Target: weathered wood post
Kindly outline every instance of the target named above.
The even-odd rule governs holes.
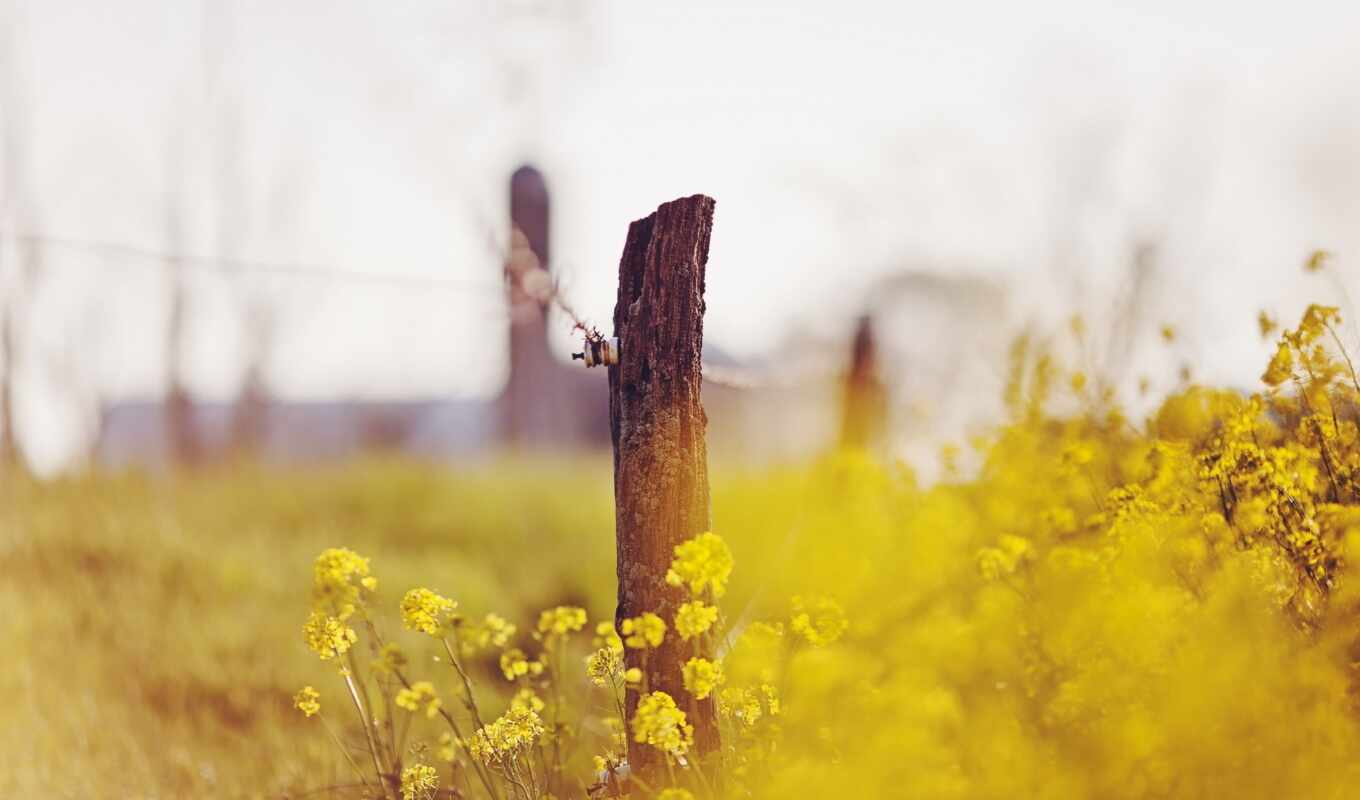
[[[705,274],[715,201],[707,196],[697,195],[663,204],[652,215],[631,224],[620,263],[618,296],[613,322],[620,346],[619,362],[609,368],[610,414],[615,473],[618,601],[615,623],[651,610],[671,623],[683,592],[664,581],[676,545],[710,528],[710,503],[705,435],[707,420],[700,398],[701,383]],[[688,715],[694,728],[695,757],[702,759],[720,748],[713,698],[694,702],[684,690],[681,668],[692,652],[672,630],[659,648],[646,653],[628,649],[626,666],[645,669],[650,690],[667,692]],[[629,738],[629,764],[634,773],[652,787],[664,783],[665,761],[659,750],[635,743]],[[626,699],[626,712],[632,720],[640,694],[630,687]]]
[[[871,316],[865,315],[859,319],[851,351],[850,367],[845,377],[840,436],[840,446],[846,448],[871,448],[878,445],[886,429],[886,392],[878,374],[877,347]]]

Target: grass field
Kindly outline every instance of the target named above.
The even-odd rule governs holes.
[[[0,670],[0,797],[266,797],[343,781],[342,762],[292,707],[292,693],[324,675],[298,635],[309,598],[312,559],[325,547],[343,544],[372,555],[385,583],[395,587],[429,583],[457,595],[465,606],[524,616],[540,607],[570,602],[613,614],[613,527],[608,464],[507,465],[464,473],[422,464],[377,461],[328,470],[296,472],[246,468],[171,479],[133,475],[5,485],[0,494],[0,635],[8,643],[5,668]]]

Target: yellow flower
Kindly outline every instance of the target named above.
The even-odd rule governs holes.
[[[531,688],[521,688],[512,699],[510,705],[510,710],[522,713],[525,711],[541,712],[546,708],[545,703]]]
[[[442,707],[442,702],[438,697],[433,685],[427,681],[420,681],[415,683],[409,688],[404,688],[398,691],[395,700],[397,706],[412,712],[417,712],[424,704],[426,716],[433,719]]]
[[[711,588],[714,597],[722,597],[733,567],[733,560],[730,550],[722,538],[711,532],[705,532],[675,547],[673,559],[666,577],[667,583],[674,586],[688,586],[690,593],[697,596],[707,588]]]
[[[484,763],[492,764],[503,763],[528,750],[546,731],[538,714],[529,707],[513,707],[504,715],[476,732],[469,743],[469,748],[473,757]]]
[[[987,580],[996,580],[1006,575],[1013,574],[1020,566],[1033,558],[1032,547],[1027,539],[1009,534],[1003,534],[1000,538],[998,546],[984,548],[977,553],[977,561],[980,573]]]
[[[622,652],[609,647],[602,647],[586,658],[587,675],[596,686],[605,686],[611,684],[623,671]]]
[[[689,791],[685,789],[672,787],[663,790],[656,796],[656,800],[695,800],[694,795]]]
[[[624,680],[629,684],[639,684],[642,680],[642,672],[640,668],[632,667],[624,671]]]
[[[347,652],[352,644],[357,641],[357,635],[353,629],[345,625],[341,619],[327,615],[319,611],[312,611],[303,627],[303,637],[308,646],[323,660],[329,660]]]
[[[500,658],[499,663],[502,672],[506,679],[511,681],[527,675],[538,675],[542,673],[544,667],[541,661],[530,661],[522,650],[518,648],[511,648],[503,653]]]
[[[682,668],[683,683],[686,690],[696,699],[702,700],[708,697],[714,689],[723,683],[724,678],[721,664],[713,661],[693,656]]]
[[[408,662],[407,658],[398,644],[389,642],[381,648],[378,658],[372,663],[372,671],[379,674],[391,674],[406,667]]]
[[[781,712],[781,705],[778,691],[775,687],[768,684],[762,684],[761,691],[764,696],[768,713],[772,716],[778,716]]]
[[[640,698],[632,722],[634,741],[654,746],[672,758],[683,757],[693,744],[693,727],[688,724],[685,712],[679,709],[671,696],[665,692],[655,691]]]
[[[1267,369],[1262,376],[1262,381],[1272,387],[1278,386],[1291,378],[1293,373],[1293,354],[1286,342],[1281,341],[1278,346],[1275,354],[1269,363]]]
[[[780,705],[776,690],[769,685],[762,685],[760,693],[755,690],[735,687],[724,689],[718,694],[717,711],[722,717],[734,720],[747,727],[754,726],[767,712],[771,717],[780,714]]]
[[[703,634],[714,624],[718,616],[718,607],[707,605],[702,600],[694,600],[681,605],[674,616],[675,628],[683,640],[689,640]]]
[[[428,634],[432,636],[439,636],[451,613],[458,606],[455,602],[425,588],[415,588],[408,591],[402,599],[400,608],[404,625],[408,629]]]
[[[539,633],[562,636],[582,629],[587,621],[587,614],[585,610],[579,607],[559,606],[541,612],[537,627]]]
[[[613,622],[609,621],[602,621],[596,624],[595,630],[596,634],[592,641],[592,646],[596,648],[607,647],[622,651],[624,647],[622,640],[614,628]]]
[[[1278,327],[1278,322],[1265,311],[1261,310],[1258,314],[1258,327],[1262,339],[1267,339]]]
[[[628,647],[637,649],[654,648],[659,647],[664,640],[667,630],[667,625],[661,617],[651,612],[645,612],[639,616],[623,620],[620,627],[624,637],[624,642]]]
[[[1312,252],[1304,264],[1304,268],[1306,272],[1314,273],[1320,271],[1331,257],[1331,252],[1319,249]]]
[[[793,613],[789,627],[796,633],[801,634],[812,646],[823,646],[838,640],[849,625],[843,610],[837,602],[827,597],[815,597],[809,598],[793,597]]]
[[[432,800],[436,797],[439,783],[437,771],[431,766],[420,764],[415,764],[403,770],[401,776],[401,794],[403,800]]]
[[[456,750],[455,748],[458,743],[450,732],[445,731],[439,737],[437,751],[437,755],[440,760],[446,762],[453,762],[456,758]]]
[[[490,647],[503,648],[510,642],[517,630],[516,626],[497,614],[488,613],[481,623],[463,623],[459,629],[458,638],[461,652],[470,656]]]
[[[307,685],[294,696],[294,705],[296,709],[300,711],[307,717],[313,716],[320,711],[319,694],[312,686]]]
[[[343,620],[350,616],[358,603],[362,601],[364,592],[372,592],[376,587],[376,580],[369,575],[369,560],[346,548],[330,548],[323,551],[314,562],[313,598],[316,609]]]

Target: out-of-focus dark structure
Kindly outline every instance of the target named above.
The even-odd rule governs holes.
[[[556,359],[550,349],[548,320],[550,309],[545,292],[534,293],[518,278],[537,273],[535,268],[544,267],[553,275],[550,247],[551,202],[543,174],[528,164],[514,171],[510,183],[511,245],[505,268],[510,316],[509,335],[509,378],[497,401],[502,446],[515,452],[609,447],[608,388],[600,376]]]

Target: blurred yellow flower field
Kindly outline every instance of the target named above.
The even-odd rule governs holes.
[[[1048,356],[1016,348],[1006,418],[975,443],[978,472],[924,487],[906,467],[843,451],[806,466],[714,475],[713,530],[678,546],[666,580],[689,598],[670,619],[650,612],[615,623],[613,529],[608,463],[499,462],[461,471],[412,462],[367,462],[322,472],[253,468],[159,479],[131,475],[5,486],[0,619],[10,653],[0,683],[5,722],[0,758],[0,796],[45,796],[45,786],[79,797],[581,797],[592,796],[765,797],[1349,797],[1360,778],[1360,575],[1360,385],[1334,333],[1337,311],[1316,306],[1281,336],[1257,395],[1188,386],[1145,422],[1126,419],[1096,376],[1065,375]],[[624,652],[650,653],[670,636],[695,648],[682,670],[686,697],[648,689],[648,670],[624,670]],[[631,784],[623,760],[627,741],[658,749],[668,764],[668,787]],[[699,701],[717,704],[723,749],[712,758],[696,757],[690,716]],[[622,699],[627,685],[642,696],[631,716]],[[1055,417],[1054,400],[1075,410]]]

